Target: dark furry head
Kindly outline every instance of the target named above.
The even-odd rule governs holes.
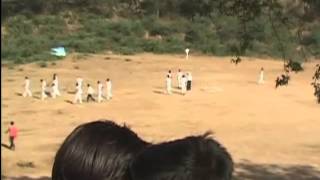
[[[110,121],[95,121],[78,126],[65,140],[57,152],[52,171],[52,180],[122,180],[127,179],[126,174],[128,165],[137,153],[147,145],[147,143],[140,139],[135,133],[125,126],[120,126]]]
[[[130,175],[132,180],[229,180],[232,178],[233,166],[233,162],[231,157],[225,148],[212,138],[210,136],[210,132],[200,136],[191,136],[181,139],[155,145],[151,145],[146,148],[140,153],[139,153],[130,166]]]

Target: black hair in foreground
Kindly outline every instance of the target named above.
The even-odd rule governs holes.
[[[138,137],[136,133],[135,133],[125,126],[120,126],[108,120],[100,120],[83,124],[74,129],[71,133],[65,140],[57,152],[54,162],[52,172],[52,180],[124,180],[128,179],[127,174],[127,169],[130,163],[137,153],[143,149],[148,144]]]
[[[149,146],[139,154],[137,156],[130,166],[130,175],[132,180],[231,180],[233,169],[233,162],[231,157],[225,148],[212,138],[210,137],[211,133],[209,132],[199,136],[191,136],[181,139]]]

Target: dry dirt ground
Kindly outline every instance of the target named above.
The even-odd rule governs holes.
[[[247,58],[237,66],[230,63],[230,57],[224,58],[208,56],[191,56],[189,60],[185,60],[183,55],[161,55],[143,54],[131,56],[125,56],[106,54],[83,56],[71,55],[63,61],[59,61],[54,65],[49,63],[48,67],[41,68],[36,64],[31,64],[18,66],[13,69],[2,67],[2,97],[2,148],[2,174],[9,177],[20,177],[18,179],[42,179],[50,176],[55,152],[66,136],[77,126],[83,123],[100,119],[108,119],[113,120],[120,124],[126,123],[143,138],[152,142],[166,141],[190,135],[201,134],[208,130],[212,130],[216,139],[226,146],[237,164],[236,179],[262,179],[269,180],[320,179],[320,105],[316,103],[312,88],[310,84],[315,65],[319,60],[306,63],[304,72],[292,75],[289,86],[274,89],[274,80],[282,71],[282,61]],[[96,89],[96,80],[104,81],[109,76],[113,82],[114,97],[111,101],[100,103],[85,103],[81,105],[70,104],[74,97],[75,78],[82,75],[85,84],[90,82]],[[174,79],[173,84],[177,86],[176,75],[178,68],[193,73],[193,90],[183,97],[176,88],[172,95],[165,95],[165,75],[169,68],[173,71]],[[58,74],[62,96],[56,99],[48,99],[44,102],[39,99],[40,93],[40,77],[50,82],[54,72]],[[11,151],[4,147],[8,144],[7,134],[4,132],[11,120],[15,121],[20,131],[17,141],[16,151]],[[30,76],[34,98],[22,98],[24,76]],[[261,67],[265,68],[266,83],[262,85],[257,85],[258,74]]]

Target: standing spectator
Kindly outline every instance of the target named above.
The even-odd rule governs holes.
[[[168,74],[171,79],[172,77],[172,71],[170,69],[167,74],[167,76]]]
[[[10,123],[9,129],[8,127],[7,133],[9,133],[9,138],[10,144],[9,148],[12,150],[15,150],[15,139],[17,138],[18,130],[14,124],[14,123],[12,120]]]

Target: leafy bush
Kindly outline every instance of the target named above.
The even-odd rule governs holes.
[[[59,59],[49,54],[52,47],[63,46],[68,48],[68,52],[97,53],[107,50],[124,54],[132,54],[141,52],[166,53],[183,53],[185,48],[189,47],[194,51],[222,56],[227,55],[234,55],[238,53],[244,36],[250,40],[246,48],[245,55],[259,56],[264,55],[275,57],[282,57],[284,53],[287,58],[291,58],[295,61],[301,61],[305,58],[302,53],[296,50],[302,44],[306,55],[320,56],[320,25],[316,23],[312,24],[311,34],[300,42],[295,39],[296,26],[285,27],[282,23],[276,24],[280,42],[275,36],[269,20],[265,16],[258,17],[253,21],[249,22],[246,27],[247,32],[243,32],[242,25],[237,18],[223,15],[217,11],[210,11],[215,8],[214,2],[202,1],[195,8],[189,7],[182,12],[181,6],[186,6],[188,1],[176,2],[159,1],[159,7],[155,6],[155,2],[149,1],[155,10],[160,10],[160,16],[154,16],[154,10],[149,13],[136,11],[125,3],[119,4],[114,1],[80,1],[70,1],[70,6],[77,4],[76,9],[71,9],[67,7],[63,10],[52,13],[62,2],[44,2],[36,0],[32,6],[36,9],[25,8],[21,10],[9,10],[23,12],[12,16],[7,16],[2,23],[3,28],[1,58],[16,64],[38,61],[47,61]],[[160,35],[162,37],[157,39],[143,37],[147,31],[152,36]],[[128,15],[125,17],[118,16],[123,13]],[[295,19],[291,19],[290,23],[294,23]],[[198,9],[204,10],[199,14]],[[183,13],[190,13],[189,16]],[[146,16],[142,14],[152,14]],[[105,17],[115,17],[110,19]],[[165,14],[169,15],[162,18]]]

